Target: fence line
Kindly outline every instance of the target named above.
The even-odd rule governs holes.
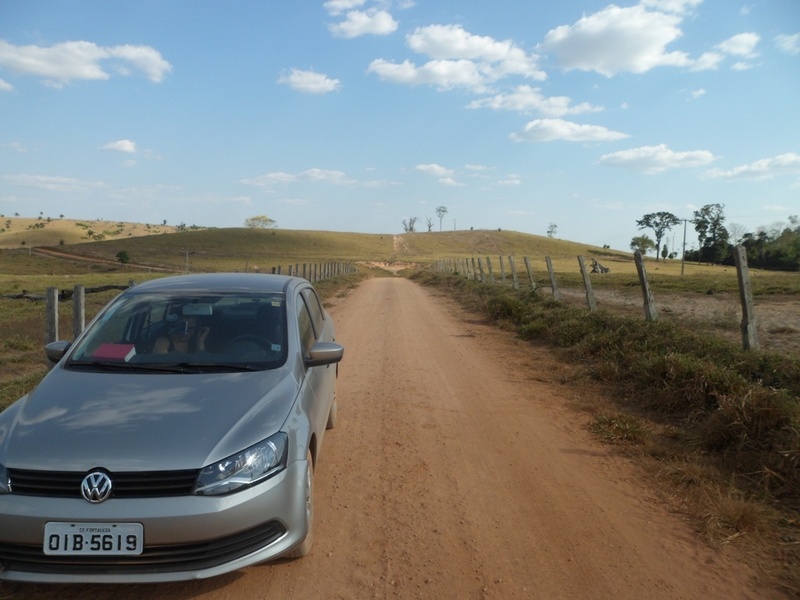
[[[743,349],[748,350],[759,350],[756,317],[753,304],[752,291],[747,263],[746,249],[742,246],[737,246],[734,253],[742,312],[741,328]],[[493,274],[491,259],[488,255],[485,259],[489,275],[488,281],[484,274],[482,258],[477,259],[479,273],[475,269],[475,258],[471,259],[472,269],[469,268],[470,259],[439,260],[433,267],[439,271],[459,274],[469,279],[485,283],[496,284]],[[645,319],[650,322],[658,320],[656,305],[647,276],[644,259],[641,253],[635,252],[634,257],[642,290]],[[578,262],[584,285],[587,307],[591,311],[597,311],[597,304],[589,272],[605,273],[609,270],[592,259],[592,269],[588,269],[584,256],[578,256]],[[561,295],[556,279],[551,258],[546,256],[545,261],[551,285],[553,300],[561,302]],[[530,285],[530,290],[534,292],[538,291],[530,261],[527,256],[523,258]],[[508,256],[514,289],[519,289],[518,277],[513,256]],[[501,285],[505,285],[504,256],[499,256],[501,268]]]
[[[59,340],[59,320],[58,310],[59,300],[73,300],[72,323],[73,340],[85,329],[85,300],[86,294],[112,290],[125,290],[136,285],[135,281],[130,281],[128,285],[110,285],[91,288],[87,288],[81,285],[77,285],[71,290],[60,290],[55,287],[48,287],[45,295],[35,295],[25,292],[19,295],[5,297],[10,298],[33,300],[45,300],[45,344]],[[313,283],[317,283],[326,279],[350,274],[356,271],[355,266],[349,263],[339,262],[323,263],[301,264],[289,265],[288,270],[289,275],[298,276],[302,269],[302,277]],[[282,266],[272,267],[272,274],[282,274]]]

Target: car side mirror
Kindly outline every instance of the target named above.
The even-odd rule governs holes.
[[[71,342],[67,341],[57,341],[49,343],[45,347],[45,352],[47,359],[53,363],[59,362],[63,357],[71,346]]]
[[[337,363],[342,360],[344,352],[344,347],[336,343],[326,342],[320,342],[313,345],[310,350],[308,356],[304,358],[304,363],[306,367],[311,367],[327,365]]]

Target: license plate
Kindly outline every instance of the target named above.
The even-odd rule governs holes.
[[[45,555],[82,555],[93,556],[116,555],[140,555],[143,550],[143,525],[136,523],[72,523],[50,522],[45,524],[43,550]]]

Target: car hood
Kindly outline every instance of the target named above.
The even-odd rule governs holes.
[[[211,374],[135,374],[80,372],[56,367],[35,390],[0,415],[0,463],[10,468],[82,472],[97,467],[115,471],[168,470],[197,469],[236,453],[278,431],[284,423],[295,401],[298,389],[297,381],[286,368],[258,372]]]

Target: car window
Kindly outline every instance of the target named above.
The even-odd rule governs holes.
[[[119,370],[127,366],[132,370],[143,367],[170,364],[209,367],[260,369],[276,368],[285,362],[287,354],[285,296],[281,294],[235,293],[211,293],[200,295],[196,293],[174,292],[131,294],[121,297],[110,305],[72,349],[66,367],[86,368],[104,366]]]
[[[324,312],[318,297],[314,290],[310,288],[306,288],[301,292],[306,302],[306,304],[310,312],[313,323],[318,336],[322,332],[324,317]]]
[[[316,335],[313,326],[311,315],[302,296],[299,296],[297,304],[298,306],[298,326],[303,356],[308,356],[312,345],[316,340]]]

